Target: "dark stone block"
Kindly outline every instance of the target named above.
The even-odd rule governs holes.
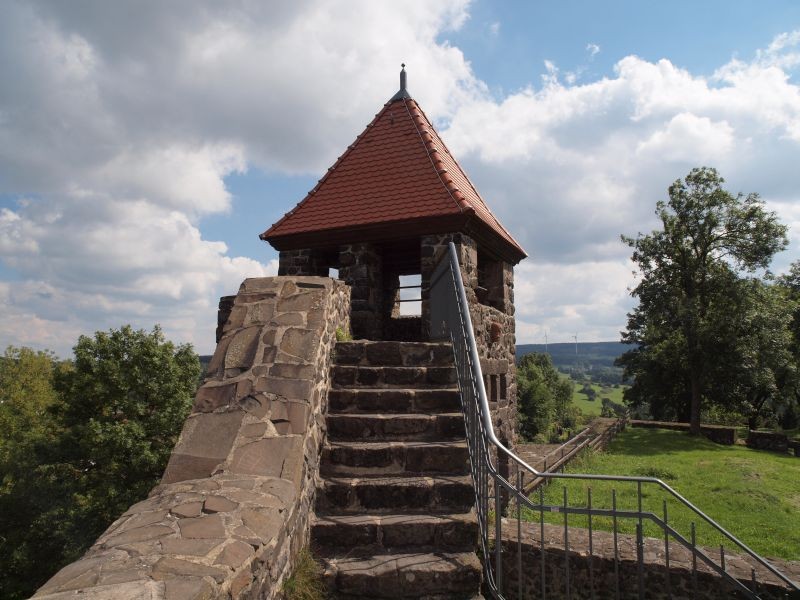
[[[396,342],[376,342],[367,345],[366,350],[367,359],[370,364],[375,366],[394,365],[402,365],[400,345]]]
[[[359,364],[364,354],[364,344],[357,342],[337,342],[334,349],[334,356],[336,364],[345,365],[352,365]]]

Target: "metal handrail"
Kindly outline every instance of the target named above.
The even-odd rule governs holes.
[[[667,484],[660,479],[649,477],[562,473],[540,471],[525,462],[504,445],[496,436],[483,380],[480,359],[455,245],[450,241],[447,255],[439,263],[434,271],[430,284],[432,337],[449,337],[453,345],[463,410],[467,427],[467,434],[479,526],[488,586],[496,597],[501,598],[502,567],[501,538],[502,491],[531,508],[538,508],[526,495],[505,477],[492,459],[492,449],[496,454],[498,462],[502,455],[519,469],[538,478],[551,479],[571,479],[636,483],[639,491],[639,511],[629,514],[619,511],[616,516],[640,518],[636,535],[641,535],[641,521],[645,518],[654,522],[677,541],[688,548],[714,570],[739,588],[749,598],[759,597],[725,571],[723,553],[722,568],[667,524],[651,513],[641,512],[641,484],[652,484],[662,489],[792,589],[800,591],[799,586]],[[488,559],[490,555],[489,528],[491,517],[488,504],[489,478],[494,482],[495,560],[494,573]],[[566,513],[586,514],[587,509],[565,508]],[[588,508],[589,514],[602,514],[602,510]],[[450,298],[437,298],[439,293],[447,294]],[[471,396],[474,401],[471,406],[466,397]],[[438,291],[443,284],[444,291]],[[443,279],[449,274],[449,280]]]

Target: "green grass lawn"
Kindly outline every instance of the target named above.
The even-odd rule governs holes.
[[[599,416],[601,412],[602,402],[601,398],[607,397],[613,402],[619,404],[623,404],[623,400],[622,396],[625,386],[613,387],[605,387],[598,384],[592,383],[591,386],[597,394],[595,401],[590,401],[585,394],[579,392],[584,384],[574,383],[573,396],[572,401],[581,411],[584,415],[591,416]]]
[[[615,439],[606,452],[588,454],[570,465],[569,472],[647,476],[661,479],[754,550],[766,556],[800,560],[800,458],[750,449],[743,446],[721,446],[702,438],[693,438],[682,432],[653,429],[629,428]],[[688,539],[693,515],[656,486],[644,485],[643,509],[663,516],[662,500],[668,499],[669,523]],[[617,509],[636,509],[636,484],[592,482],[593,506],[610,508],[612,487],[617,490]],[[588,484],[584,481],[567,482],[568,505],[586,507]],[[697,541],[700,546],[717,547],[725,540],[710,527],[697,521]],[[565,479],[545,487],[545,501],[551,504],[562,504]],[[593,527],[611,531],[611,519],[593,517]],[[645,521],[644,536],[662,537],[661,529]],[[619,532],[635,533],[635,521],[619,521]],[[569,517],[569,525],[587,527],[586,517],[575,515]],[[562,514],[545,513],[545,522],[563,523]],[[539,512],[529,512],[524,517],[538,522]],[[736,551],[726,544],[726,551]]]

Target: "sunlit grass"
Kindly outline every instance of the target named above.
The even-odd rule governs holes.
[[[658,477],[758,553],[768,556],[795,560],[800,559],[800,458],[755,450],[740,446],[723,446],[676,431],[630,428],[618,435],[605,453],[589,453],[570,465],[568,472]],[[637,510],[637,484],[614,482],[556,480],[545,488],[544,496],[546,504],[563,505],[565,486],[568,506],[586,507],[591,486],[593,507],[612,508],[612,489],[616,489],[617,510]],[[642,486],[642,509],[663,518],[663,501],[667,500],[669,523],[688,540],[692,521],[696,522],[697,544],[715,548],[724,543],[728,551],[736,551],[725,539],[667,493],[652,483]],[[620,532],[634,534],[637,520],[620,518],[617,525]],[[646,520],[643,524],[644,536],[663,537],[662,530]],[[611,518],[593,517],[593,528],[612,530]],[[568,524],[578,527],[588,527],[586,516],[570,515]],[[545,522],[563,524],[563,514],[545,512]],[[525,511],[524,519],[539,521],[539,511]],[[531,498],[538,502],[538,491]]]
[[[589,385],[597,394],[595,400],[589,400],[586,395],[580,392],[583,386],[582,382],[574,384],[572,401],[574,405],[578,407],[584,415],[593,416],[600,416],[602,405],[602,398],[607,397],[613,402],[619,404],[623,404],[622,394],[626,386],[613,387],[611,386],[604,386],[594,383]]]

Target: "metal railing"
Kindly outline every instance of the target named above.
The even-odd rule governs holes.
[[[539,521],[541,528],[539,562],[541,586],[537,596],[545,599],[547,592],[545,562],[545,522],[550,515],[558,515],[564,525],[564,597],[570,598],[573,592],[570,574],[569,518],[574,515],[587,520],[589,529],[588,552],[591,598],[595,597],[592,538],[594,519],[610,520],[612,524],[616,598],[620,598],[620,561],[618,541],[621,521],[635,525],[638,598],[645,598],[644,573],[644,527],[648,523],[658,531],[664,543],[664,573],[667,596],[672,597],[670,582],[670,543],[683,547],[691,554],[692,584],[697,592],[698,578],[698,562],[727,582],[741,597],[761,599],[757,573],[771,575],[790,590],[799,591],[800,587],[659,478],[547,472],[534,469],[502,444],[495,435],[466,295],[454,244],[450,243],[448,253],[437,266],[430,283],[430,306],[432,337],[452,341],[466,430],[474,488],[486,587],[496,598],[533,597],[523,589],[522,524],[524,520]],[[636,499],[635,507],[622,509],[617,505],[618,489],[611,489],[611,508],[592,502],[592,491],[589,487],[586,506],[570,505],[565,486],[561,503],[546,500],[543,487],[539,487],[538,499],[532,499],[526,491],[526,479],[579,481],[627,487],[627,497]],[[752,570],[747,583],[732,575],[726,567],[726,545],[744,558]],[[516,591],[504,583],[503,560],[513,546],[513,533],[516,537],[516,555],[506,557],[516,562]],[[691,517],[689,532],[679,532],[675,523],[669,521],[668,504],[675,505]],[[697,524],[711,533],[710,539],[721,540],[719,557],[712,556],[697,538]],[[659,515],[643,506],[644,498],[650,503],[658,495],[662,496],[663,512]],[[503,526],[513,528],[506,539],[512,539],[511,545],[504,543]]]

